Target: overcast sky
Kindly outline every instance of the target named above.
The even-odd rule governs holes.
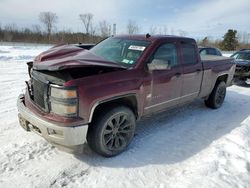
[[[111,24],[117,23],[117,34],[125,33],[128,20],[134,20],[140,27],[140,32],[145,33],[150,32],[150,28],[157,27],[162,33],[167,31],[168,34],[179,34],[180,31],[184,31],[189,37],[201,38],[207,36],[212,36],[219,39],[230,28],[250,33],[250,0],[164,0],[79,0],[0,0],[0,23],[3,26],[9,23],[14,23],[19,27],[30,27],[34,24],[40,24],[38,17],[39,13],[45,11],[50,11],[56,13],[58,17],[57,29],[60,30],[84,31],[84,27],[79,18],[79,14],[84,13],[92,13],[94,16],[94,22],[97,27],[100,21],[105,20]]]

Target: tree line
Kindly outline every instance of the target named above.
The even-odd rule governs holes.
[[[203,39],[199,40],[197,40],[197,43],[201,46],[206,46],[219,48],[219,49],[227,51],[232,51],[242,49],[250,49],[250,34],[246,32],[239,32],[236,30],[230,29],[224,34],[223,39],[224,40],[212,40],[212,39],[208,37],[204,37]]]
[[[0,41],[11,42],[20,42],[43,43],[96,43],[100,41],[109,36],[116,34],[116,24],[112,24],[112,25],[105,20],[101,21],[97,24],[94,24],[93,20],[94,16],[92,13],[79,14],[79,18],[83,25],[83,32],[72,32],[70,29],[66,30],[56,31],[56,25],[58,22],[58,17],[55,13],[51,12],[41,12],[38,17],[41,25],[35,24],[28,28],[18,28],[16,24],[8,24],[2,27],[0,22]],[[133,21],[129,19],[127,26],[127,30],[128,34],[133,34],[139,32],[139,26]]]
[[[40,25],[37,24],[33,25],[29,28],[18,28],[16,24],[8,24],[4,26],[0,26],[0,41],[13,42],[21,42],[44,43],[96,43],[100,41],[109,36],[116,34],[116,24],[111,24],[105,20],[99,22],[98,24],[94,23],[94,15],[91,13],[79,14],[79,18],[82,23],[83,27],[83,32],[73,32],[70,30],[56,31],[56,25],[58,22],[58,17],[55,13],[51,12],[40,12],[39,17]],[[202,39],[197,39],[198,45],[216,47],[222,50],[235,50],[243,48],[250,48],[250,34],[245,32],[237,32],[237,30],[229,29],[223,37],[223,40],[213,40],[209,37],[205,37]],[[167,26],[161,27],[150,26],[149,32],[151,35],[156,34],[170,34],[174,35],[187,36],[188,34],[185,30],[181,30],[176,31],[172,28],[169,32]],[[135,34],[140,32],[140,28],[138,24],[133,20],[128,20],[126,27],[126,34]]]

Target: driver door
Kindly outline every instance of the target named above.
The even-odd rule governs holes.
[[[182,83],[182,72],[176,43],[165,43],[161,45],[157,49],[148,65],[151,76],[151,85],[150,94],[147,95],[147,101],[146,105],[144,109],[145,114],[149,114],[153,112],[163,110],[172,106],[178,105],[181,93]],[[157,65],[152,66],[152,64],[159,62],[167,64],[165,67],[161,65],[157,66]],[[155,68],[149,68],[153,67]]]

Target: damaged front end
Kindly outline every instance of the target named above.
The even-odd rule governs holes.
[[[87,120],[79,113],[79,89],[77,85],[66,86],[66,83],[72,80],[111,72],[125,69],[119,66],[114,63],[105,61],[95,57],[82,49],[74,49],[73,52],[69,49],[64,49],[60,47],[57,51],[56,49],[50,50],[41,54],[32,62],[27,62],[30,80],[26,82],[27,88],[25,94],[21,94],[18,98],[17,104],[19,113],[18,115],[20,124],[26,131],[32,131],[38,134],[54,144],[62,146],[62,148],[77,148],[85,142],[88,128]],[[78,52],[84,52],[81,57],[77,56]],[[58,56],[54,54],[58,52]]]
[[[52,102],[56,100],[62,103],[66,103],[73,108],[72,104],[77,102],[77,88],[73,86],[71,87],[65,87],[64,84],[69,81],[75,79],[87,77],[95,75],[104,74],[109,72],[118,71],[122,69],[114,67],[92,66],[87,66],[76,68],[72,68],[59,70],[55,71],[41,70],[37,70],[32,67],[32,63],[30,61],[28,64],[28,68],[30,79],[27,83],[27,90],[31,99],[33,103],[45,112],[49,113],[49,112],[68,117],[72,117],[74,116],[69,114],[63,112],[62,114],[60,111],[53,111],[56,105]],[[56,90],[58,90],[57,93],[62,93],[66,91],[69,93],[75,90],[74,97],[70,96],[69,99],[63,97],[58,99],[54,96],[53,96]],[[77,115],[77,111],[71,114]],[[61,94],[56,94],[59,95]]]
[[[67,45],[61,45],[52,48],[42,53],[35,58],[34,62],[27,62],[28,70],[30,77],[30,81],[27,82],[27,90],[31,99],[33,103],[43,111],[49,113],[60,115],[67,117],[74,117],[73,114],[77,117],[77,112],[70,114],[64,113],[66,109],[62,110],[63,113],[59,112],[59,106],[65,105],[68,105],[68,110],[73,110],[73,105],[71,104],[77,103],[77,95],[72,99],[67,99],[63,98],[58,100],[56,97],[53,97],[53,91],[57,89],[58,92],[63,92],[67,91],[69,94],[73,89],[77,92],[77,86],[65,87],[65,83],[71,80],[112,72],[126,69],[127,68],[116,63],[105,60],[91,53],[87,50],[75,46]],[[58,105],[53,104],[54,101],[57,101]],[[56,111],[52,109],[57,109]]]

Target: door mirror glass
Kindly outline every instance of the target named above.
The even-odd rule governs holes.
[[[170,70],[171,66],[170,67],[170,62],[168,61],[163,60],[159,59],[153,59],[151,63],[148,64],[148,69],[149,71],[158,70]]]

